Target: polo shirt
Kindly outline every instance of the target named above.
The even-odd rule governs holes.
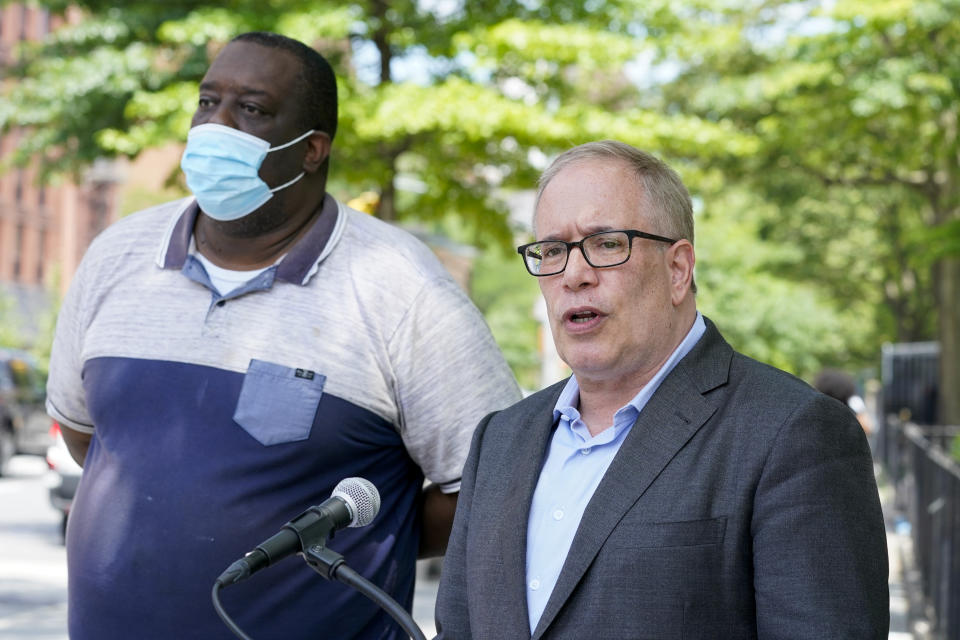
[[[412,603],[420,508],[418,497],[424,478],[456,491],[473,429],[484,414],[516,402],[520,393],[479,312],[427,248],[404,231],[346,207],[328,196],[314,225],[279,262],[232,292],[218,293],[191,249],[197,206],[192,197],[133,214],[110,227],[92,243],[67,294],[58,319],[48,381],[48,413],[68,427],[93,435],[68,526],[69,628],[72,640],[132,637],[143,639],[233,638],[210,604],[211,585],[225,568],[312,505],[323,502],[343,477],[364,476],[379,489],[383,506],[371,525],[339,531],[328,543],[348,564],[409,609]],[[242,629],[253,638],[403,638],[399,626],[367,598],[340,583],[326,581],[294,556],[222,591],[221,604]]]

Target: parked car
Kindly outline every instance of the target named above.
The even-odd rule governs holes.
[[[49,491],[50,504],[62,514],[61,531],[64,535],[73,499],[83,470],[73,459],[62,436],[62,432],[58,423],[53,422],[50,430],[54,443],[47,449],[46,458],[48,466],[52,472],[53,478]]]
[[[52,441],[49,431],[50,420],[45,411],[45,377],[28,354],[16,350],[0,349],[0,475],[4,474],[8,461],[16,454],[44,455]]]

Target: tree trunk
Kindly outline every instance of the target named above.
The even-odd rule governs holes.
[[[396,220],[396,207],[395,196],[394,173],[392,170],[389,176],[385,181],[381,188],[380,197],[375,212],[375,216],[385,221],[392,222]]]
[[[940,260],[937,264],[938,307],[939,341],[940,345],[939,422],[946,425],[960,425],[960,258],[948,257]]]

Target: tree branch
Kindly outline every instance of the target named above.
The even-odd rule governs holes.
[[[857,177],[849,178],[836,177],[828,175],[821,170],[803,163],[798,163],[798,167],[813,178],[818,180],[825,186],[861,187],[866,186],[889,186],[895,184],[905,186],[915,191],[932,203],[936,202],[940,195],[940,187],[933,178],[934,171],[926,169],[922,172],[927,176],[923,179],[912,179],[898,175],[889,169],[882,169],[882,175],[878,177],[872,176],[868,166],[866,172]]]

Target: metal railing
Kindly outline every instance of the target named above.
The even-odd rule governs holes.
[[[932,623],[931,637],[947,640],[960,640],[960,466],[949,454],[950,441],[960,433],[960,426],[944,427],[923,427],[890,417],[885,422],[884,463],[896,487],[898,506],[904,510],[911,525],[911,534],[927,619]]]

